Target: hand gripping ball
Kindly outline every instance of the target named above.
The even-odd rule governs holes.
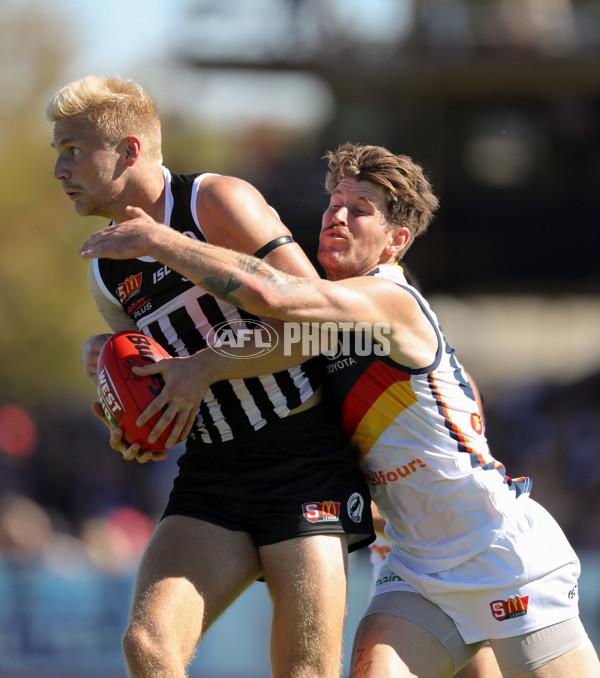
[[[103,346],[98,359],[97,372],[97,388],[100,401],[107,419],[112,426],[123,430],[125,440],[130,444],[137,442],[141,444],[143,450],[157,452],[163,451],[172,426],[172,422],[156,442],[149,444],[147,438],[162,413],[158,413],[141,428],[136,425],[137,418],[161,391],[164,385],[161,375],[140,376],[135,374],[131,368],[162,360],[170,357],[166,350],[154,340],[142,333],[126,331],[113,334]]]

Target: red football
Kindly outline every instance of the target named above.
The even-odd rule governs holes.
[[[153,339],[141,333],[130,331],[124,331],[113,334],[104,345],[99,355],[97,369],[97,383],[98,395],[106,416],[111,425],[123,429],[125,440],[129,443],[139,442],[143,450],[158,452],[165,450],[165,443],[172,427],[171,423],[154,444],[149,444],[147,438],[162,413],[157,413],[145,426],[139,427],[135,423],[139,415],[161,391],[164,383],[160,374],[142,377],[132,371],[133,367],[155,362],[170,357],[166,350]]]

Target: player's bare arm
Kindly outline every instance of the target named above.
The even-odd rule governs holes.
[[[394,359],[410,366],[425,366],[431,363],[438,347],[435,333],[423,315],[413,295],[388,281],[364,276],[334,282],[317,279],[309,279],[287,274],[254,257],[204,243],[194,241],[156,222],[138,208],[127,208],[131,219],[93,234],[80,248],[82,257],[109,257],[118,259],[150,255],[185,276],[214,295],[260,316],[300,322],[349,322],[386,323],[390,326],[392,349],[390,355]]]
[[[385,304],[375,304],[354,280],[346,280],[334,283],[291,275],[276,269],[260,259],[228,249],[193,240],[155,221],[139,208],[127,208],[130,219],[120,224],[113,224],[91,235],[79,250],[83,258],[104,257],[119,259],[152,256],[216,296],[256,314],[288,320],[303,320],[321,322],[373,321],[382,320]],[[395,290],[383,282],[382,292]],[[361,279],[368,288],[374,281]]]

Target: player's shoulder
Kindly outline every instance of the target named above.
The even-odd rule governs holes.
[[[411,298],[414,298],[406,286],[402,284],[400,280],[395,280],[387,276],[380,276],[376,271],[367,274],[350,277],[337,281],[348,288],[367,291],[374,293],[388,295]]]
[[[393,296],[397,296],[406,299],[408,303],[413,304],[422,305],[423,298],[420,292],[407,280],[402,267],[396,263],[380,265],[366,276],[372,280],[372,285],[378,287],[383,293],[387,293]]]
[[[249,195],[260,195],[256,188],[252,186],[249,182],[241,178],[227,175],[213,174],[207,174],[203,175],[198,190],[198,199],[208,206],[212,204],[222,206],[224,202],[230,201],[232,197],[239,196],[243,198]]]
[[[243,179],[236,177],[224,175],[212,175],[207,177],[200,184],[196,201],[196,207],[199,220],[203,223],[209,220],[217,224],[222,228],[238,230],[254,230],[259,222],[265,229],[270,222],[279,222],[274,212],[269,206],[259,190]]]
[[[257,191],[250,183],[243,179],[237,177],[206,171],[184,174],[169,171],[171,187],[173,189],[195,186],[199,197],[205,200],[213,198],[217,198],[230,191]]]
[[[203,178],[199,185],[195,205],[197,219],[207,240],[213,244],[251,254],[274,238],[288,233],[281,223],[275,211],[270,208],[261,193],[248,182],[243,179],[226,175],[209,175]]]

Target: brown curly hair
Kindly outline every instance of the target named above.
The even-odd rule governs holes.
[[[354,178],[373,183],[383,188],[387,199],[387,224],[392,230],[401,226],[407,227],[410,232],[410,239],[398,258],[402,257],[415,238],[426,231],[439,204],[437,197],[433,194],[431,185],[425,176],[421,167],[413,162],[410,157],[403,155],[395,155],[384,147],[346,143],[334,151],[328,151],[323,157],[328,166],[325,182],[326,191],[331,194],[343,178]]]

